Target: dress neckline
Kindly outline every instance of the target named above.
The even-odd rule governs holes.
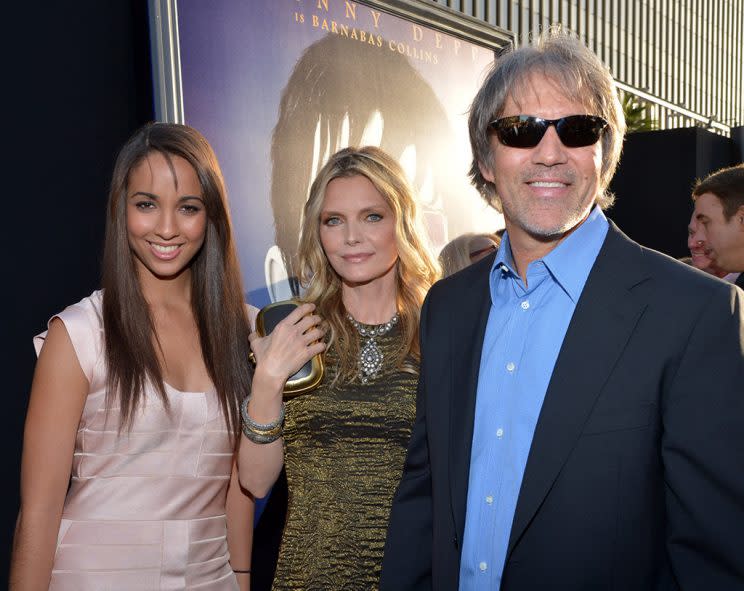
[[[163,380],[164,385],[166,389],[176,394],[185,395],[205,395],[214,391],[214,386],[210,386],[210,388],[204,391],[190,391],[180,390],[167,382]]]

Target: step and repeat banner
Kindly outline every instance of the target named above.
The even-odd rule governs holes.
[[[298,287],[293,279],[302,208],[315,174],[332,152],[347,146],[378,145],[399,159],[420,197],[430,241],[436,254],[447,241],[466,231],[494,231],[503,225],[501,218],[484,204],[466,178],[471,159],[466,123],[468,107],[498,49],[511,41],[509,34],[429,2],[405,1],[371,2],[340,0],[181,0],[162,3],[172,18],[167,36],[173,42],[152,52],[176,68],[174,97],[161,97],[177,104],[176,118],[202,131],[215,148],[226,178],[247,297],[256,307],[296,294]],[[156,18],[153,27],[168,27],[167,18]]]

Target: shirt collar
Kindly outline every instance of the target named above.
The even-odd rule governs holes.
[[[493,276],[497,270],[504,271],[516,276],[517,274],[515,265],[513,260],[508,233],[504,232],[492,266],[491,275]]]
[[[586,220],[582,223],[546,256],[542,260],[554,279],[568,295],[574,303],[578,301],[592,267],[604,242],[609,226],[607,219],[600,208],[595,205]],[[506,271],[509,275],[518,276],[512,255],[508,233],[504,233],[501,244],[494,261],[491,271],[491,278],[498,276],[496,270]]]

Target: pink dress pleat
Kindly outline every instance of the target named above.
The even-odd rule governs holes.
[[[138,411],[131,430],[118,433],[119,407],[105,405],[106,370],[103,351],[102,296],[100,290],[60,313],[90,387],[76,439],[71,482],[65,502],[49,590],[58,591],[139,591],[197,589],[205,591],[235,591],[239,588],[228,561],[225,503],[232,463],[232,449],[221,408],[214,392],[182,392],[165,385],[171,409],[167,411],[154,388],[146,388],[145,404]],[[41,347],[45,333],[35,338],[37,352]]]

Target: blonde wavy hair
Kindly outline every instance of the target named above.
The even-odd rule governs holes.
[[[342,281],[329,262],[320,242],[320,217],[327,186],[332,180],[360,175],[368,179],[384,199],[394,214],[396,244],[398,252],[396,267],[396,304],[403,337],[401,346],[393,358],[394,366],[416,374],[419,358],[419,323],[420,309],[428,289],[440,276],[440,265],[430,252],[414,193],[400,165],[395,159],[379,148],[369,146],[358,148],[345,148],[332,155],[313,181],[304,209],[299,249],[300,280],[305,290],[302,300],[316,303],[317,312],[328,325],[328,348],[334,347],[339,358],[339,365],[334,380],[344,383],[352,381],[358,374],[359,341],[355,328],[349,323],[342,299]]]

